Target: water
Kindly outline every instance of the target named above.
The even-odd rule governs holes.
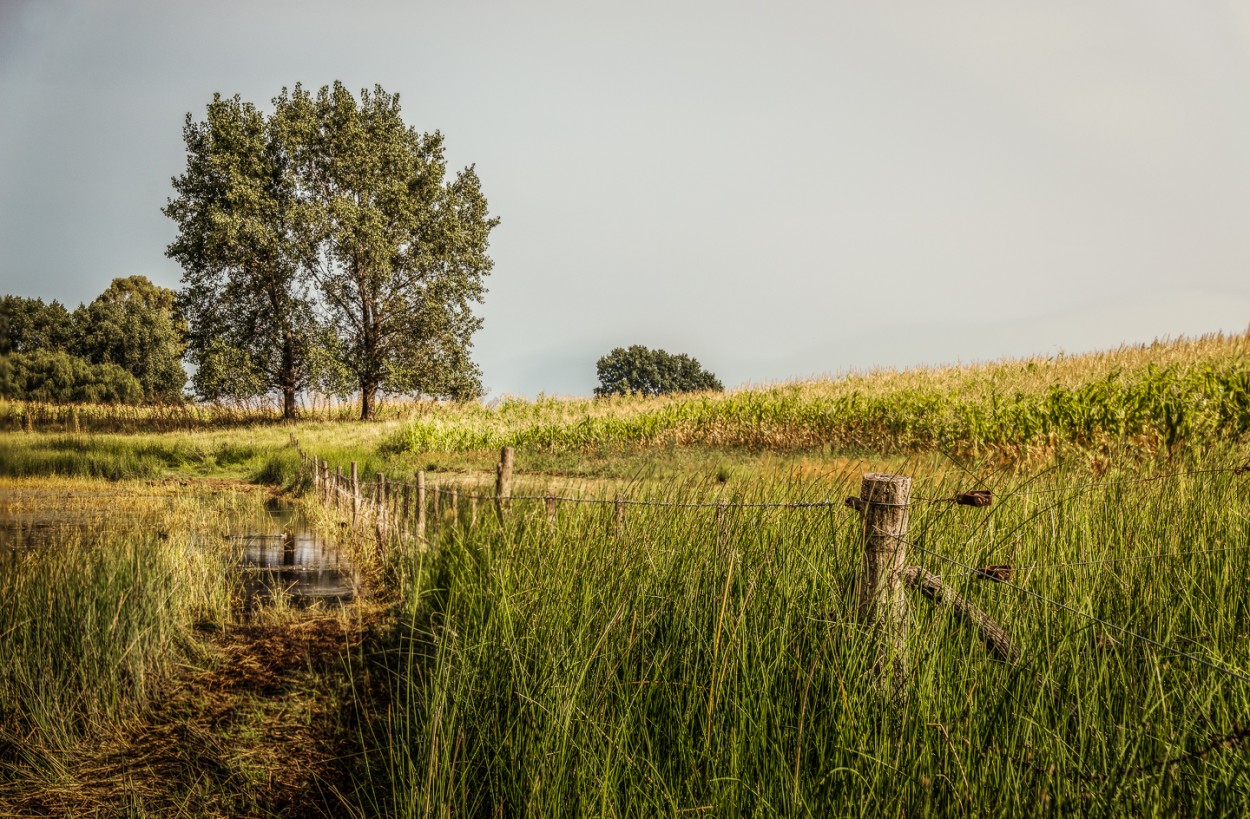
[[[244,599],[246,608],[252,608],[274,599],[275,594],[282,593],[295,605],[307,605],[316,601],[345,602],[354,599],[359,590],[359,575],[336,542],[321,537],[303,517],[276,499],[268,504],[266,519],[237,524],[229,537],[241,542],[243,547],[240,568],[243,577]]]
[[[243,606],[248,611],[270,603],[281,593],[292,605],[305,606],[317,601],[348,602],[359,594],[359,574],[337,542],[321,537],[304,517],[276,498],[268,503],[263,514],[225,520],[225,537],[241,545],[238,568],[242,581]],[[22,550],[51,548],[95,525],[105,514],[102,510],[43,508],[0,515],[0,549]]]

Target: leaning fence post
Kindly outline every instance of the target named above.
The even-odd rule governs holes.
[[[898,694],[906,672],[906,639],[908,627],[908,612],[903,573],[905,567],[911,479],[905,476],[871,473],[863,475],[860,499],[850,499],[863,515],[864,557],[858,585],[858,613],[861,621],[873,630],[879,643],[875,669],[883,677],[889,674]]]
[[[424,541],[426,532],[426,480],[424,471],[416,471],[416,508],[417,512],[416,529],[416,535],[419,540]]]
[[[502,524],[505,510],[510,507],[511,489],[511,482],[514,465],[514,451],[512,447],[506,446],[501,449],[501,459],[497,466],[496,487],[496,506],[499,518]]]

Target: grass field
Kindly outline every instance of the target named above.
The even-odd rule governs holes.
[[[1136,346],[1107,354],[892,373],[672,399],[502,401],[492,406],[414,405],[376,424],[309,421],[287,427],[259,415],[165,432],[166,419],[132,431],[89,434],[52,423],[12,423],[0,437],[0,507],[7,515],[46,512],[50,497],[86,496],[101,525],[77,531],[54,550],[1,553],[0,805],[82,806],[67,793],[89,790],[88,747],[140,721],[143,736],[210,736],[214,775],[197,754],[141,759],[135,770],[178,770],[162,796],[159,776],[111,785],[122,815],[259,813],[416,816],[1029,816],[1245,815],[1250,806],[1250,455],[1247,445],[1247,336]],[[312,500],[291,435],[310,453],[400,482],[425,469],[430,485],[489,493],[499,444],[518,447],[517,494],[631,500],[621,520],[614,504],[562,502],[551,520],[542,501],[517,500],[502,521],[484,504],[473,528],[431,511],[431,544],[395,543],[377,559],[374,596],[344,613],[283,614],[262,625],[240,621],[217,553],[189,550],[196,533],[258,497],[230,488],[258,482],[302,498],[330,531],[341,521]],[[863,552],[860,516],[840,503],[870,470],[914,477],[907,560],[932,572],[1007,629],[1021,650],[1017,662],[996,661],[952,611],[910,592],[906,679],[896,687],[874,673],[878,636],[855,615],[854,592]],[[269,801],[261,783],[295,747],[311,748],[298,800]],[[283,685],[259,684],[221,706],[219,692],[263,657],[256,646],[288,660]],[[940,502],[970,488],[994,490],[988,510]],[[171,690],[181,691],[179,731],[168,728],[158,702]],[[970,571],[986,565],[1012,566],[1011,583],[988,582]],[[63,801],[5,801],[5,784],[24,800],[35,783]],[[19,408],[50,419],[65,408]]]

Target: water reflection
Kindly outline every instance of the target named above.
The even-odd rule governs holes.
[[[336,542],[320,537],[305,518],[279,499],[270,499],[263,513],[226,519],[224,528],[211,535],[201,535],[205,547],[215,544],[219,547],[223,536],[240,544],[238,570],[242,577],[243,602],[246,609],[252,610],[273,600],[276,592],[282,592],[293,605],[307,605],[315,601],[351,601],[359,592],[359,574]],[[67,510],[62,507],[0,513],[0,549],[17,551],[55,547],[94,529],[106,516],[103,510]],[[161,531],[160,537],[168,537],[170,533]]]
[[[79,532],[90,525],[91,521],[80,519],[50,519],[33,515],[14,515],[0,520],[0,549],[23,550],[55,545],[64,541],[73,534]]]
[[[250,607],[271,598],[276,591],[285,592],[295,604],[306,604],[318,600],[345,601],[353,599],[357,593],[358,577],[352,564],[343,556],[337,545],[320,537],[300,521],[291,519],[280,532],[253,531],[235,535],[243,544],[242,563],[245,599]]]

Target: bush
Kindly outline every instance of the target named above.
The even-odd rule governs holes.
[[[138,380],[116,364],[93,364],[64,352],[35,351],[30,353],[15,353],[0,357],[0,398],[58,403],[137,403],[143,400],[143,390]]]

